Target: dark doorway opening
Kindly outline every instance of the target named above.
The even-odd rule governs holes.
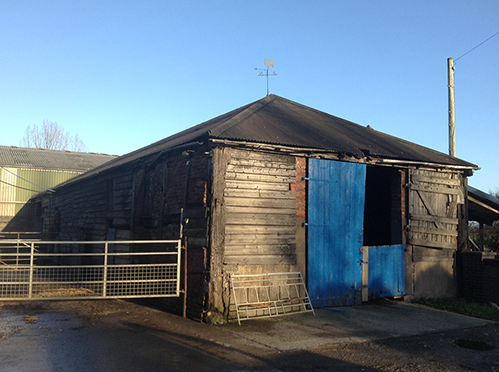
[[[369,246],[376,246],[401,244],[402,242],[401,187],[400,189],[401,177],[397,169],[387,167],[372,166],[367,167],[366,178],[365,210],[364,215],[364,245]]]

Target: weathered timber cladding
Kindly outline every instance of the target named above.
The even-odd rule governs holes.
[[[133,171],[129,168],[122,168],[122,171],[116,174],[112,181],[113,182],[112,195],[107,196],[112,200],[108,214],[113,226],[118,227],[123,227],[130,230],[131,222],[131,209],[133,194],[132,196],[133,178]]]
[[[182,272],[182,276],[187,275],[187,316],[196,319],[200,319],[203,313],[207,287],[207,251],[208,223],[207,192],[209,173],[209,157],[202,151],[194,153],[181,154],[137,168],[134,173],[132,214],[133,218],[133,235],[135,239],[179,239],[181,219],[183,216],[183,237],[187,238],[187,273]],[[161,299],[159,304],[177,312],[182,312],[182,299]],[[184,253],[181,260],[185,260]]]
[[[458,173],[429,171],[419,170],[411,170],[409,177],[409,212],[410,216],[409,233],[409,243],[418,246],[434,248],[455,250],[458,246],[457,242],[458,232],[458,206],[464,203],[464,196],[462,176]],[[417,256],[424,256],[423,253]]]
[[[225,211],[225,242],[224,263],[229,264],[251,265],[266,264],[296,264],[296,194],[290,185],[296,183],[296,163],[294,157],[260,153],[231,149],[225,175],[224,201]]]
[[[78,187],[74,185],[58,189],[56,193],[49,195],[43,200],[44,218],[44,237],[49,240],[53,239],[60,240],[102,240],[106,239],[107,219],[110,201],[108,196],[112,194],[112,184],[108,182],[106,178],[96,178],[88,185],[91,187]]]
[[[92,177],[58,188],[56,192],[43,198],[43,211],[45,239],[66,240],[107,240],[176,239],[180,238],[180,226],[183,221],[183,237],[187,238],[187,316],[199,320],[202,316],[206,294],[208,217],[207,194],[209,174],[209,158],[204,149],[194,152],[166,154],[162,156],[155,154],[110,170],[96,177]],[[178,313],[182,313],[184,298],[158,300],[158,303]],[[77,250],[82,248],[77,246],[60,247],[60,250]],[[184,220],[180,221],[182,209]]]
[[[212,161],[211,174],[211,201],[210,258],[209,262],[210,266],[209,295],[209,308],[224,312],[224,309],[228,309],[228,302],[230,290],[224,278],[224,270],[223,266],[224,258],[225,221],[224,193],[226,182],[225,176],[230,157],[230,149],[222,147],[211,150]]]

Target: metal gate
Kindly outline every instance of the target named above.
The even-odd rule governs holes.
[[[366,165],[353,163],[315,159],[309,159],[308,168],[309,173],[308,182],[308,282],[310,299],[314,307],[337,305],[352,305],[361,301],[362,273],[362,253],[366,172]]]
[[[0,300],[51,300],[74,299],[129,298],[162,297],[178,297],[180,293],[180,272],[181,240],[115,241],[47,241],[2,240],[0,244]]]

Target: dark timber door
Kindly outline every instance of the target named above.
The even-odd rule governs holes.
[[[308,164],[308,281],[310,299],[316,307],[336,305],[351,305],[360,302],[361,287],[362,283],[361,267],[363,236],[366,166],[361,164],[315,159],[309,159]]]
[[[458,248],[458,229],[457,206],[464,203],[464,194],[461,187],[462,182],[460,174],[418,170],[412,170],[410,174],[409,191],[409,212],[411,217],[409,229],[410,233],[409,238],[410,244],[421,247],[435,248],[448,251],[450,255]],[[428,256],[427,252],[421,255]]]

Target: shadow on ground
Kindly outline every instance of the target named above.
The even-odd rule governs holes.
[[[405,305],[383,305],[349,308],[344,312],[319,311],[315,317],[310,314],[244,322],[240,325],[211,326],[186,319],[134,302],[133,301],[81,301],[14,303],[0,305],[0,371],[34,371],[38,372],[71,371],[79,372],[96,371],[302,371],[432,371],[499,370],[499,324]],[[458,345],[455,340],[468,340],[486,343],[492,347],[488,350],[476,350]]]

